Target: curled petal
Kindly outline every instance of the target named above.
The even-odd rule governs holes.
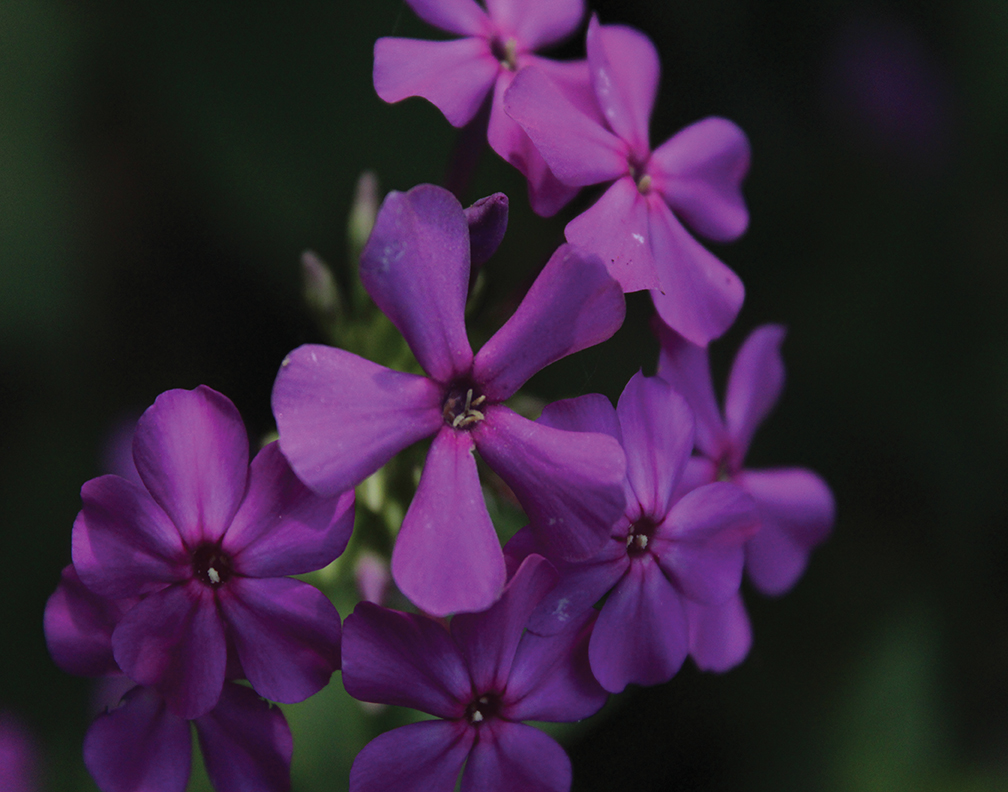
[[[356,757],[350,771],[349,787],[352,792],[450,792],[454,790],[460,772],[473,744],[474,732],[465,722],[433,720],[410,724],[381,734],[365,746]]]
[[[216,705],[225,678],[226,652],[224,629],[211,590],[199,582],[191,581],[186,584],[175,585],[146,597],[123,616],[111,637],[115,660],[126,675],[140,683],[154,687],[164,698],[172,711],[183,718],[192,719],[204,714]]]
[[[270,443],[258,453],[250,467],[248,493],[224,538],[223,549],[234,557],[235,569],[239,574],[254,577],[275,577],[305,573],[324,567],[342,553],[349,539],[354,519],[354,494],[351,489],[335,497],[320,497],[307,488],[294,474],[276,443]]]
[[[472,689],[470,678],[458,648],[442,625],[422,615],[402,613],[361,601],[344,623],[342,678],[347,692],[358,700],[414,708],[442,718],[461,718]]]
[[[281,710],[258,697],[250,688],[227,682],[215,708],[194,722],[207,772],[215,792],[285,792],[290,789],[290,766],[293,744],[289,727]]]
[[[379,210],[370,238],[361,253],[360,274],[362,283],[378,306],[400,330],[423,369],[434,379],[444,383],[469,370],[473,358],[464,323],[464,310],[470,275],[470,239],[466,216],[458,201],[448,190],[432,185],[420,185],[405,193],[390,192]]]
[[[121,706],[96,718],[85,736],[83,748],[84,762],[99,788],[105,792],[134,792],[138,790],[156,790],[160,792],[184,792],[189,779],[191,760],[191,732],[188,722],[168,709],[163,699],[152,688],[134,687],[124,698]]]
[[[491,28],[491,23],[485,11],[472,0],[405,0],[418,16],[430,25],[454,34],[466,36],[476,36],[487,35]]]
[[[776,403],[783,388],[785,373],[780,348],[786,333],[785,327],[778,325],[764,325],[757,328],[750,334],[737,353],[728,378],[725,402],[725,415],[728,431],[734,443],[734,449],[737,456],[733,461],[740,468],[754,433]]]
[[[724,333],[735,320],[744,298],[744,287],[736,274],[695,240],[678,221],[663,200],[650,201],[650,221],[651,243],[661,288],[651,291],[656,309],[662,320],[693,343],[703,346]]]
[[[298,477],[316,492],[326,496],[338,495],[355,486],[407,446],[436,432],[443,423],[441,387],[429,379],[391,370],[340,349],[318,345],[304,345],[291,352],[283,362],[273,389],[272,405],[280,437],[280,448]]]
[[[603,341],[612,336],[621,325],[625,316],[625,301],[621,290],[598,259],[569,245],[562,245],[551,257],[513,315],[477,354],[473,371],[475,379],[481,383],[483,394],[491,401],[501,401],[511,396],[534,374],[552,362]]]
[[[161,393],[138,421],[133,443],[135,463],[139,474],[149,492],[171,519],[188,545],[193,546],[204,540],[215,541],[222,536],[238,508],[245,491],[249,457],[248,437],[242,419],[231,400],[204,385],[190,391],[178,389]]]
[[[473,433],[479,452],[489,465],[511,487],[550,554],[566,560],[585,559],[595,554],[607,539],[611,527],[622,514],[625,504],[623,485],[625,474],[625,458],[620,444],[608,435],[562,431],[529,421],[500,405],[493,405],[486,412],[486,420],[475,425]]]
[[[468,226],[471,266],[475,268],[486,262],[498,248],[506,231],[509,205],[507,196],[499,192],[478,200],[463,211]]]
[[[529,50],[543,49],[568,38],[576,29],[583,18],[585,9],[584,0],[556,0],[546,3],[535,0],[487,0],[486,5],[493,22],[501,31],[514,36],[522,47]]]
[[[494,720],[483,730],[491,733],[485,737],[482,731],[478,741],[473,745],[462,777],[461,792],[511,792],[516,789],[525,792],[568,792],[573,781],[570,761],[563,749],[554,739],[534,727],[502,720]]]
[[[701,236],[720,242],[729,242],[739,237],[747,229],[749,217],[741,191],[741,183],[749,169],[750,147],[744,132],[732,122],[722,118],[711,117],[695,123],[683,129],[655,150],[647,167],[648,174],[652,176],[654,189],[660,192],[673,211]]]
[[[431,41],[388,37],[377,39],[374,49],[373,83],[377,94],[384,101],[394,103],[413,96],[425,98],[437,107],[454,127],[462,127],[475,117],[493,84],[500,66],[485,40],[478,38],[466,38],[448,41]]]
[[[690,638],[690,653],[699,669],[706,671],[724,672],[741,663],[747,655],[752,643],[751,625],[740,595],[736,594],[723,604],[708,606],[687,602],[686,607]]]
[[[309,584],[289,578],[258,579],[235,577],[221,589],[219,603],[245,674],[255,690],[264,697],[284,703],[299,702],[314,694],[328,683],[332,673],[340,667],[340,620],[338,612],[327,597]]]

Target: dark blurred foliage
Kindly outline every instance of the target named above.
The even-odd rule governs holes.
[[[716,250],[744,279],[748,295],[738,325],[711,349],[719,382],[745,333],[765,320],[787,323],[787,393],[753,445],[753,465],[797,464],[814,468],[834,486],[840,516],[835,531],[795,590],[775,601],[747,592],[756,640],[747,662],[724,676],[701,675],[689,666],[666,686],[626,693],[567,737],[578,790],[993,790],[1008,787],[1008,485],[1008,6],[999,0],[928,2],[598,0],[601,21],[636,25],[654,38],[664,63],[661,91],[651,125],[655,144],[706,114],[729,116],[749,133],[755,157],[746,189],[753,222],[742,241]],[[184,3],[6,0],[0,4],[0,407],[4,421],[0,502],[4,504],[0,710],[13,711],[36,736],[50,790],[91,789],[80,759],[91,685],[56,670],[41,637],[42,608],[70,557],[69,539],[83,481],[100,473],[105,438],[164,389],[206,383],[233,398],[256,437],[272,428],[268,395],[281,358],[295,345],[320,338],[301,303],[299,256],[308,247],[337,265],[346,259],[345,223],[356,177],[371,167],[387,190],[443,180],[455,131],[422,99],[384,106],[371,89],[371,46],[382,35],[434,37],[402,2]],[[502,190],[512,198],[509,233],[487,271],[488,304],[511,305],[562,237],[563,225],[590,195],[549,221],[531,215],[521,177],[485,151],[466,199]],[[546,400],[597,390],[615,398],[635,369],[653,370],[656,348],[647,331],[648,301],[631,296],[627,324],[613,340],[548,369],[530,384]],[[300,768],[350,737],[339,729],[321,729],[295,750],[295,789],[338,789],[344,778]],[[570,58],[583,52],[580,40],[559,51]]]

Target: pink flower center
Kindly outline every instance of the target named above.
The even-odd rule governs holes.
[[[215,588],[227,582],[233,575],[234,571],[231,557],[221,549],[218,544],[205,543],[196,548],[192,553],[192,566],[194,577],[210,587]]]
[[[443,416],[446,423],[456,429],[468,429],[485,419],[484,413],[478,408],[484,404],[486,400],[485,395],[479,394],[472,386],[466,384],[462,385],[452,385],[443,406]]]
[[[492,693],[483,695],[469,704],[466,709],[466,718],[470,724],[477,726],[496,715],[500,707],[500,700],[498,695]]]
[[[517,71],[517,52],[518,46],[515,38],[510,37],[503,41],[498,37],[494,37],[490,43],[491,52],[499,62],[503,68],[513,71]]]

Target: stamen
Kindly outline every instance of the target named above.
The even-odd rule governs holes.
[[[637,186],[640,193],[645,195],[649,193],[652,185],[652,179],[650,174],[646,174],[637,182]]]
[[[217,571],[213,567],[209,567],[207,571],[207,575],[213,584],[220,584],[220,577]]]
[[[481,712],[477,708],[473,713],[470,719],[472,723],[476,723],[483,722],[484,718]]]

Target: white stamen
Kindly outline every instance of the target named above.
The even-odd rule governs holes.
[[[473,712],[471,718],[471,722],[476,723],[480,722],[484,720],[482,713],[478,709]]]
[[[639,534],[635,536],[635,542],[638,548],[642,550],[645,549],[648,543],[648,539],[647,535],[643,534]]]
[[[207,574],[212,583],[216,584],[220,584],[220,577],[217,571],[212,567],[210,567],[207,572]]]

